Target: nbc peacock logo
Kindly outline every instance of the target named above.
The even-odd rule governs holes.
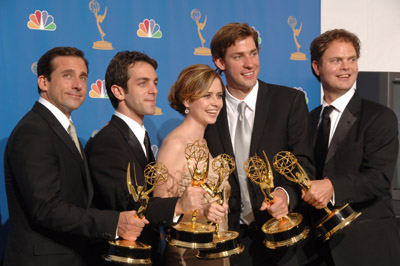
[[[46,10],[40,11],[41,10],[37,10],[32,14],[30,14],[28,23],[27,24],[28,29],[37,30],[56,31],[56,25],[54,22],[54,17],[47,12]]]
[[[294,87],[292,88],[300,91],[304,93],[305,95],[305,99],[307,105],[309,102],[309,100],[307,96],[307,92],[301,87]]]
[[[99,80],[99,78],[96,82],[91,84],[91,89],[89,93],[89,96],[92,98],[102,98],[104,99],[109,98],[105,87],[105,80]]]
[[[158,39],[162,37],[162,33],[160,30],[160,25],[156,23],[154,19],[145,19],[143,22],[139,23],[139,28],[137,31],[137,33],[138,37],[147,38],[158,38]]]
[[[258,44],[260,45],[262,43],[262,39],[259,31],[253,26],[252,27],[255,31],[256,29],[256,31],[258,34]]]

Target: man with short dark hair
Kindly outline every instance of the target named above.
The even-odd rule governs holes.
[[[117,234],[127,239],[134,240],[139,236],[147,220],[134,218],[136,211],[122,212],[90,208],[93,190],[85,155],[76,134],[71,118],[72,111],[80,107],[85,98],[88,73],[88,64],[81,50],[70,47],[56,47],[45,53],[38,61],[37,70],[40,97],[31,110],[22,118],[9,137],[4,158],[5,180],[10,218],[10,227],[3,265],[18,266],[41,265],[87,265],[88,261],[87,247],[89,239],[113,240]]]
[[[145,183],[144,170],[148,163],[154,162],[154,158],[143,122],[144,116],[155,114],[158,78],[155,71],[157,67],[157,62],[145,54],[134,51],[124,51],[116,54],[108,66],[105,79],[107,92],[115,111],[109,123],[92,138],[88,142],[85,148],[94,185],[94,203],[96,207],[103,209],[111,209],[121,211],[138,209],[138,203],[135,203],[127,188],[127,166],[131,162],[132,180],[135,175],[139,186]],[[203,207],[204,188],[199,187],[192,187],[185,192],[181,198],[150,198],[146,214],[146,218],[151,222],[146,226],[138,240],[152,246],[152,258],[153,265],[161,265],[160,236],[157,226],[170,226],[182,213],[191,213],[195,210]]]
[[[311,111],[316,161],[316,180],[310,181],[310,189],[304,192],[303,199],[317,209],[321,209],[330,202],[336,209],[348,203],[355,212],[362,212],[360,216],[349,225],[335,234],[325,244],[319,241],[315,243],[319,253],[319,260],[309,265],[397,265],[400,261],[400,235],[397,227],[392,205],[391,185],[398,153],[398,124],[395,114],[389,108],[362,98],[354,89],[358,73],[358,59],[360,55],[360,41],[356,35],[340,28],[325,32],[313,40],[310,49],[313,73],[321,83],[324,93],[322,105]],[[317,217],[316,221],[327,213],[321,210]],[[319,132],[324,132],[324,124],[327,129],[326,139]]]
[[[211,49],[213,60],[219,72],[225,74],[226,82],[226,88],[224,96],[224,105],[215,124],[208,126],[205,135],[210,151],[214,157],[223,152],[235,157],[237,167],[235,171],[229,178],[231,189],[228,220],[230,230],[239,231],[241,241],[245,246],[245,251],[231,259],[231,265],[296,265],[301,264],[292,250],[285,248],[274,250],[266,248],[263,243],[264,235],[261,230],[261,226],[272,217],[279,219],[293,209],[300,198],[298,188],[273,170],[275,189],[272,193],[274,197],[274,202],[270,204],[264,203],[264,196],[259,187],[249,180],[243,170],[244,159],[256,154],[260,156],[265,152],[271,162],[277,152],[284,151],[290,151],[295,154],[299,161],[309,173],[313,174],[311,142],[309,136],[309,117],[304,94],[294,89],[277,85],[265,83],[258,79],[259,71],[259,56],[258,35],[257,31],[246,23],[230,23],[218,30],[211,42]],[[246,138],[239,140],[238,123],[244,118],[250,133]],[[242,145],[246,140],[250,143],[243,151]],[[243,116],[238,108],[244,105]]]

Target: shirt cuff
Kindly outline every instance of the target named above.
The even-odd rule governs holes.
[[[173,220],[172,220],[174,224],[179,222],[180,217],[181,219],[182,214],[180,215],[176,215],[175,211],[174,213]]]
[[[282,190],[286,193],[287,197],[287,203],[289,207],[290,199],[288,192],[282,187],[276,187],[274,191],[277,189],[281,189]]]

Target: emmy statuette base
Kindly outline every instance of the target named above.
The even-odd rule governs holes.
[[[150,258],[151,252],[151,246],[145,244],[137,241],[122,240],[110,241],[109,240],[105,255],[104,253],[102,258],[106,261],[111,262],[116,264],[127,265],[153,265]]]
[[[213,240],[213,236],[216,229],[212,226],[207,224],[195,223],[195,228],[193,228],[191,222],[181,222],[171,228],[170,236],[166,239],[169,245],[173,246],[190,249],[208,249],[215,248],[216,245]]]
[[[242,253],[244,249],[244,246],[238,242],[238,236],[239,236],[238,232],[232,231],[227,231],[223,232],[219,232],[220,235],[214,234],[214,242],[216,243],[216,247],[212,249],[200,250],[196,256],[197,258],[202,259],[218,259],[228,257]]]
[[[276,249],[284,247],[289,247],[304,239],[308,237],[309,230],[304,224],[302,215],[298,213],[289,213],[287,216],[279,220],[275,219],[271,219],[265,223],[262,227],[262,231],[265,233],[266,237],[264,241],[265,246],[270,249]]]
[[[111,50],[115,49],[113,48],[111,43],[106,41],[97,41],[93,43],[93,47],[92,47],[93,49],[104,50]]]
[[[335,233],[349,225],[354,220],[361,215],[361,212],[355,212],[348,203],[347,204],[337,209],[332,210],[330,213],[323,217],[316,228],[320,232],[323,237],[324,241],[329,240]]]
[[[211,54],[211,50],[209,48],[203,47],[198,47],[200,48],[195,48],[194,55],[206,56],[210,56]]]
[[[304,53],[296,52],[294,53],[292,53],[290,57],[290,60],[303,61],[307,59],[305,54]]]

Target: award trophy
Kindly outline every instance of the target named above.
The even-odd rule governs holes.
[[[190,249],[206,249],[213,248],[217,245],[213,241],[213,236],[215,229],[214,227],[208,224],[204,224],[197,222],[197,216],[198,210],[195,210],[192,214],[192,218],[191,222],[181,222],[171,228],[170,236],[166,239],[169,244],[173,246]],[[185,151],[188,169],[192,179],[192,186],[198,186],[202,184],[206,181],[208,173],[209,153],[207,146],[200,141],[194,141],[196,142],[187,144]]]
[[[197,26],[197,30],[200,40],[202,44],[202,47],[195,48],[194,55],[207,56],[211,55],[211,51],[209,48],[205,47],[204,46],[205,41],[206,42],[201,33],[205,26],[207,21],[207,14],[205,18],[205,19],[201,24],[199,21],[201,18],[201,14],[199,10],[197,9],[193,9],[191,12],[191,18],[195,21]]]
[[[151,265],[152,263],[150,258],[151,250],[151,246],[138,241],[134,241],[121,239],[116,239],[118,240],[108,242],[106,252],[103,256],[103,259],[109,262],[127,265]],[[135,185],[132,184],[130,169],[130,162],[127,169],[127,183],[129,194],[131,194],[135,202],[139,202],[140,206],[137,212],[137,218],[141,219],[145,214],[149,200],[149,195],[159,183],[164,182],[168,176],[168,172],[165,166],[159,163],[149,163],[145,168],[144,172],[145,182],[143,186],[138,186],[134,170]]]
[[[362,213],[358,212],[355,212],[348,203],[347,204],[339,208],[331,210],[327,207],[323,207],[327,214],[318,222],[317,229],[322,235],[325,241],[331,238],[331,236],[348,225],[354,220]],[[285,176],[289,180],[293,182],[298,183],[303,189],[308,190],[310,187],[309,183],[310,179],[308,178],[307,174],[298,162],[295,156],[291,152],[285,151],[281,151],[275,155],[273,164],[275,169],[281,174]]]
[[[98,13],[100,9],[100,7],[99,3],[95,0],[91,0],[89,4],[89,8],[91,12],[95,15],[98,29],[101,36],[101,41],[97,41],[93,43],[93,49],[108,50],[113,50],[112,44],[110,42],[104,41],[104,36],[106,35],[102,29],[101,28],[100,23],[102,23],[106,16],[107,12],[107,6],[103,15],[99,15]]]
[[[304,226],[302,214],[296,213],[289,213],[288,215],[278,219],[273,218],[268,221],[261,227],[266,236],[264,243],[267,248],[274,249],[291,246],[308,237],[309,229]],[[267,166],[261,158],[256,155],[248,159],[245,163],[244,168],[248,176],[254,184],[258,185],[263,193],[267,203],[273,203],[274,201],[273,195],[271,194],[271,190],[274,186],[273,181],[273,175],[271,167],[265,152],[263,152]]]
[[[244,249],[243,245],[239,244],[237,239],[239,235],[238,232],[232,231],[227,231],[219,232],[219,224],[215,224],[214,242],[216,243],[216,247],[212,249],[200,250],[196,256],[201,259],[217,259],[222,258],[229,257],[233,255],[240,254]],[[226,154],[221,154],[214,159],[212,163],[212,168],[214,172],[218,174],[218,178],[214,184],[206,183],[202,184],[202,186],[212,198],[218,197],[218,202],[221,206],[223,203],[225,198],[224,193],[225,192],[221,186],[224,180],[234,171],[235,167],[235,163],[234,159],[230,156]]]
[[[290,57],[291,60],[305,60],[307,59],[305,54],[299,51],[301,46],[298,42],[297,38],[299,35],[302,29],[302,23],[301,23],[299,28],[297,29],[295,29],[297,22],[296,18],[294,16],[290,16],[288,19],[288,24],[291,29],[292,29],[293,33],[293,37],[297,48],[297,52],[292,53]]]

